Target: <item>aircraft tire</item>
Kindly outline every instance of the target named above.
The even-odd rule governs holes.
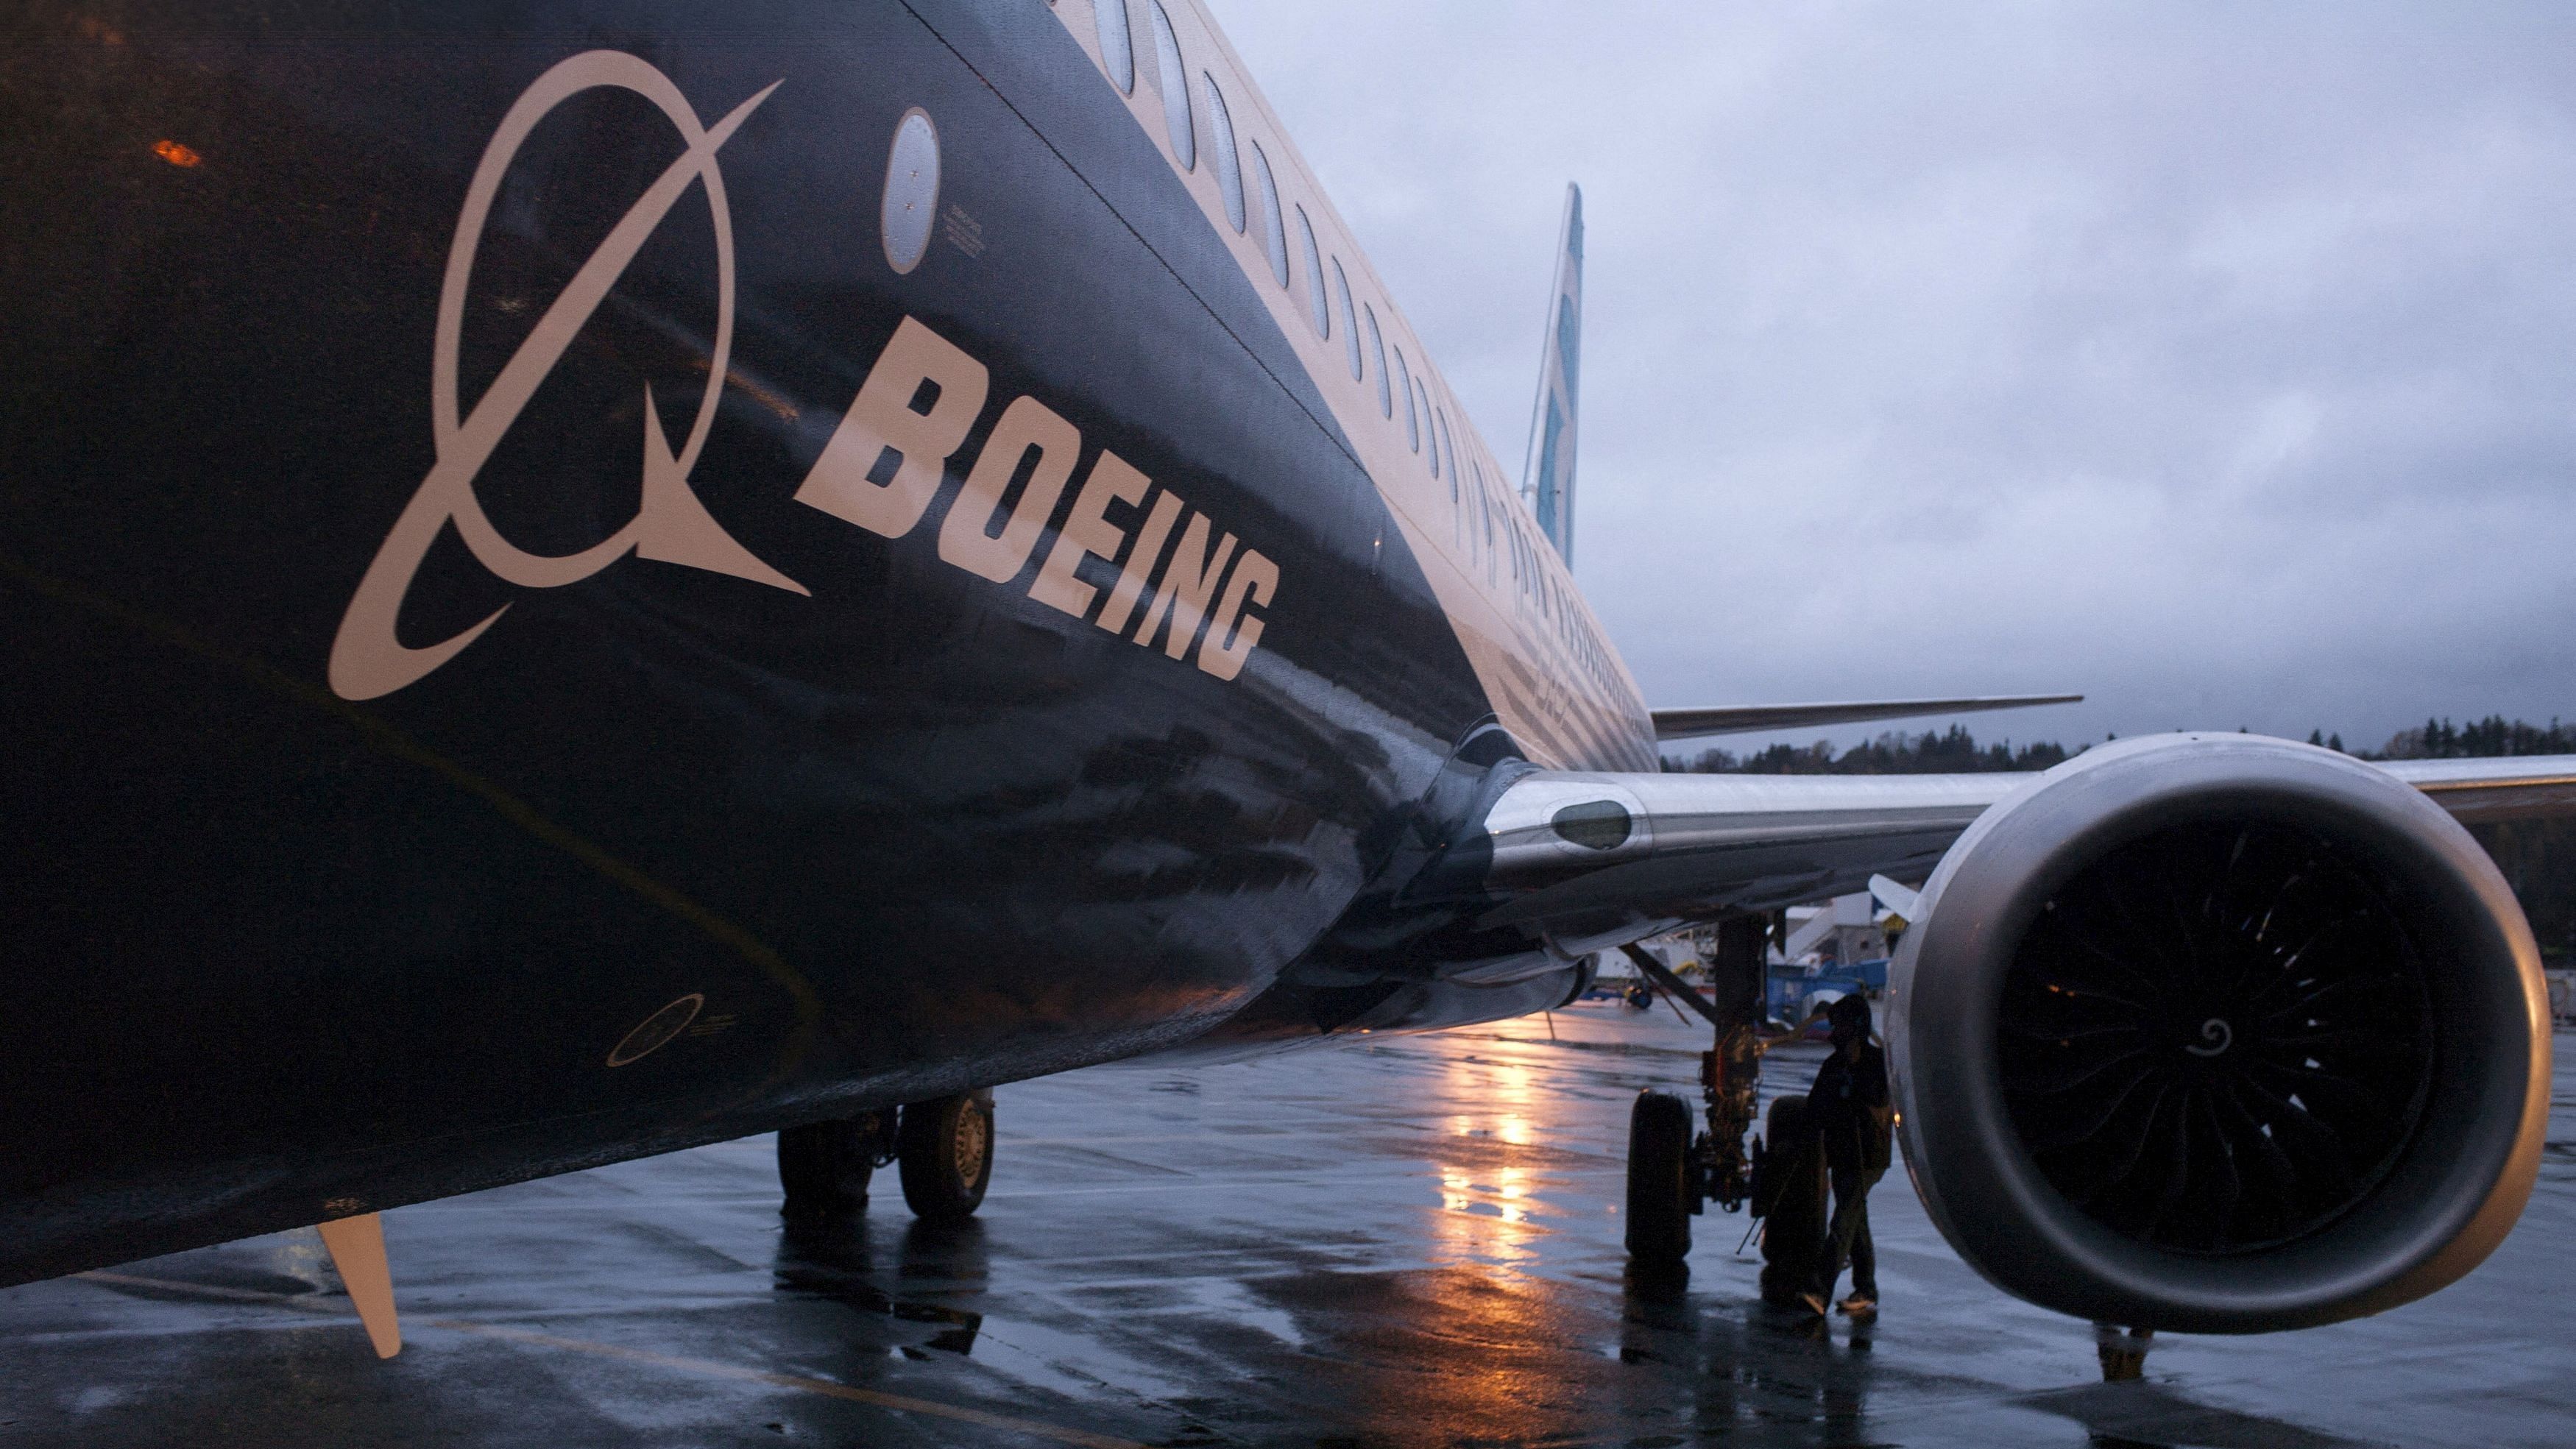
[[[1761,1248],[1764,1264],[1759,1279],[1762,1299],[1776,1307],[1794,1308],[1811,1288],[1825,1244],[1827,1224],[1827,1181],[1821,1145],[1807,1116],[1805,1096],[1784,1096],[1771,1103],[1765,1124],[1766,1180],[1754,1206],[1766,1218]]]
[[[1691,1246],[1689,1219],[1692,1203],[1689,1154],[1692,1123],[1688,1105],[1679,1096],[1643,1090],[1632,1107],[1628,1159],[1626,1246],[1634,1262],[1649,1268],[1670,1268],[1682,1264]]]
[[[874,1114],[857,1118],[808,1123],[781,1129],[777,1135],[777,1159],[783,1195],[782,1216],[801,1219],[822,1219],[857,1215],[865,1211],[881,1132]]]
[[[919,1219],[932,1224],[961,1224],[975,1213],[986,1193],[994,1156],[993,1105],[989,1089],[907,1105],[901,1111],[898,1156],[901,1183],[907,1204]]]

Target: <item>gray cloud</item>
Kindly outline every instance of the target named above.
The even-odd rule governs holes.
[[[1730,6],[1212,2],[1221,22],[1500,457],[1521,456],[1562,184],[1584,185],[1589,237],[1578,578],[1655,705],[2075,688],[2093,701],[1972,727],[2068,740],[2173,727],[2339,730],[2361,745],[2434,713],[2576,714],[2576,295],[2576,11],[2546,6]]]

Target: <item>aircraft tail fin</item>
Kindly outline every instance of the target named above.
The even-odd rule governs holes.
[[[1551,295],[1521,494],[1543,532],[1570,566],[1572,553],[1583,254],[1583,223],[1580,187],[1570,182]]]

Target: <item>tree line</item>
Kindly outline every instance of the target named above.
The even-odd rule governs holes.
[[[2576,753],[2576,728],[2554,719],[2545,728],[2491,714],[2486,718],[2455,727],[2448,719],[2430,719],[2422,726],[2400,731],[2377,752],[2363,754],[2366,759],[2432,759],[2501,757]]]
[[[1914,734],[1892,730],[1842,752],[1823,739],[1805,747],[1778,742],[1746,755],[1714,747],[1687,758],[1664,757],[1665,772],[1783,774],[1864,774],[1965,773],[2044,770],[2082,753],[2090,744],[2080,743],[2071,749],[2055,741],[2015,745],[2008,739],[1981,747],[1968,728],[1954,723],[1943,731]],[[2493,715],[2456,726],[2445,716],[2397,732],[2378,750],[2348,751],[2340,734],[2312,731],[2306,742],[2373,761],[2576,754],[2576,727],[2554,718],[2545,727]]]
[[[1901,731],[1886,731],[1870,741],[1839,753],[1829,742],[1820,740],[1805,748],[1779,742],[1743,757],[1721,748],[1708,749],[1687,761],[1665,758],[1663,768],[1669,772],[1779,774],[1907,774],[2045,770],[2082,752],[2081,743],[2072,750],[2051,741],[2015,746],[2008,740],[1981,747],[1967,728],[1953,723],[1946,731],[1910,735]]]
[[[1804,747],[1779,742],[1745,754],[1712,747],[1686,759],[1665,757],[1661,766],[1668,772],[1769,774],[1946,774],[2044,770],[2081,754],[2090,745],[2049,742],[1980,744],[1966,727],[1954,723],[1943,731],[1889,731],[1842,752],[1823,740]],[[2544,953],[2553,958],[2576,957],[2576,820],[2523,820],[2469,826],[2519,897]],[[2346,751],[2341,735],[2313,730],[2307,742],[2373,760],[2482,758],[2576,753],[2576,727],[2553,719],[2544,727],[2493,715],[2456,725],[2445,716],[2398,732],[2377,750]]]

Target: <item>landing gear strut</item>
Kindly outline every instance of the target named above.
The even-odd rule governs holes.
[[[777,1139],[779,1174],[784,1191],[783,1216],[803,1220],[842,1218],[865,1213],[873,1171],[890,1163],[900,1163],[900,1178],[907,1205],[926,1222],[952,1224],[971,1218],[984,1197],[993,1161],[993,1096],[988,1089],[871,1112],[854,1118],[805,1124],[780,1130]]]
[[[1688,1104],[1673,1094],[1644,1091],[1632,1108],[1626,1246],[1641,1269],[1679,1270],[1690,1247],[1688,1216],[1700,1214],[1708,1200],[1733,1213],[1752,1198],[1757,1217],[1766,1210],[1757,1185],[1766,1179],[1762,1146],[1757,1141],[1748,1157],[1744,1140],[1754,1125],[1762,1045],[1755,1032],[1763,1018],[1764,948],[1770,920],[1763,916],[1737,916],[1721,921],[1708,969],[1717,999],[1711,1003],[1638,946],[1623,948],[1638,970],[1682,1005],[1691,1008],[1711,1024],[1715,1034],[1712,1050],[1701,1055],[1706,1127],[1693,1139]]]
[[[2124,1330],[2115,1324],[2096,1322],[2095,1327],[2097,1352],[2105,1382],[2137,1381],[2143,1377],[2143,1366],[2153,1339],[2153,1330],[2139,1329]]]

